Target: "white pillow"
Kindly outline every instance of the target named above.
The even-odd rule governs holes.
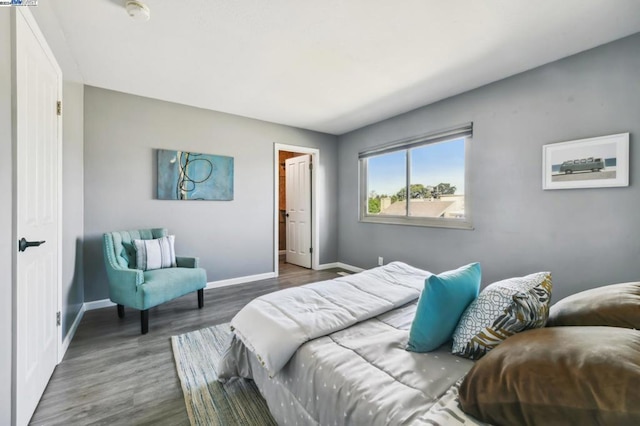
[[[176,267],[176,259],[174,247],[175,235],[171,235],[160,238],[148,240],[132,240],[136,249],[136,263],[138,269],[147,270],[151,270],[165,268]]]

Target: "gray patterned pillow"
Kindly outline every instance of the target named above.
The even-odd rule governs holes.
[[[463,314],[454,332],[452,353],[472,359],[478,359],[513,334],[529,329],[544,327],[548,317],[552,287],[551,276],[549,272],[540,272],[523,277],[508,279],[491,284],[482,291],[476,300],[472,302]]]

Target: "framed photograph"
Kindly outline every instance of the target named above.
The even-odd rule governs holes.
[[[610,187],[629,186],[629,133],[623,133],[612,135],[543,145],[543,190],[558,189]]]

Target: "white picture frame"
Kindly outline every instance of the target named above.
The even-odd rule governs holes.
[[[542,172],[542,184],[543,190],[586,188],[615,187],[629,186],[629,132],[611,135],[543,145]]]

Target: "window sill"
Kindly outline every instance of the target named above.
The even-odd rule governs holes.
[[[417,217],[395,216],[377,216],[367,215],[369,216],[360,217],[359,222],[364,223],[370,223],[387,224],[411,226],[446,228],[453,229],[472,230],[474,229],[473,225],[469,219],[455,219],[433,218]]]

